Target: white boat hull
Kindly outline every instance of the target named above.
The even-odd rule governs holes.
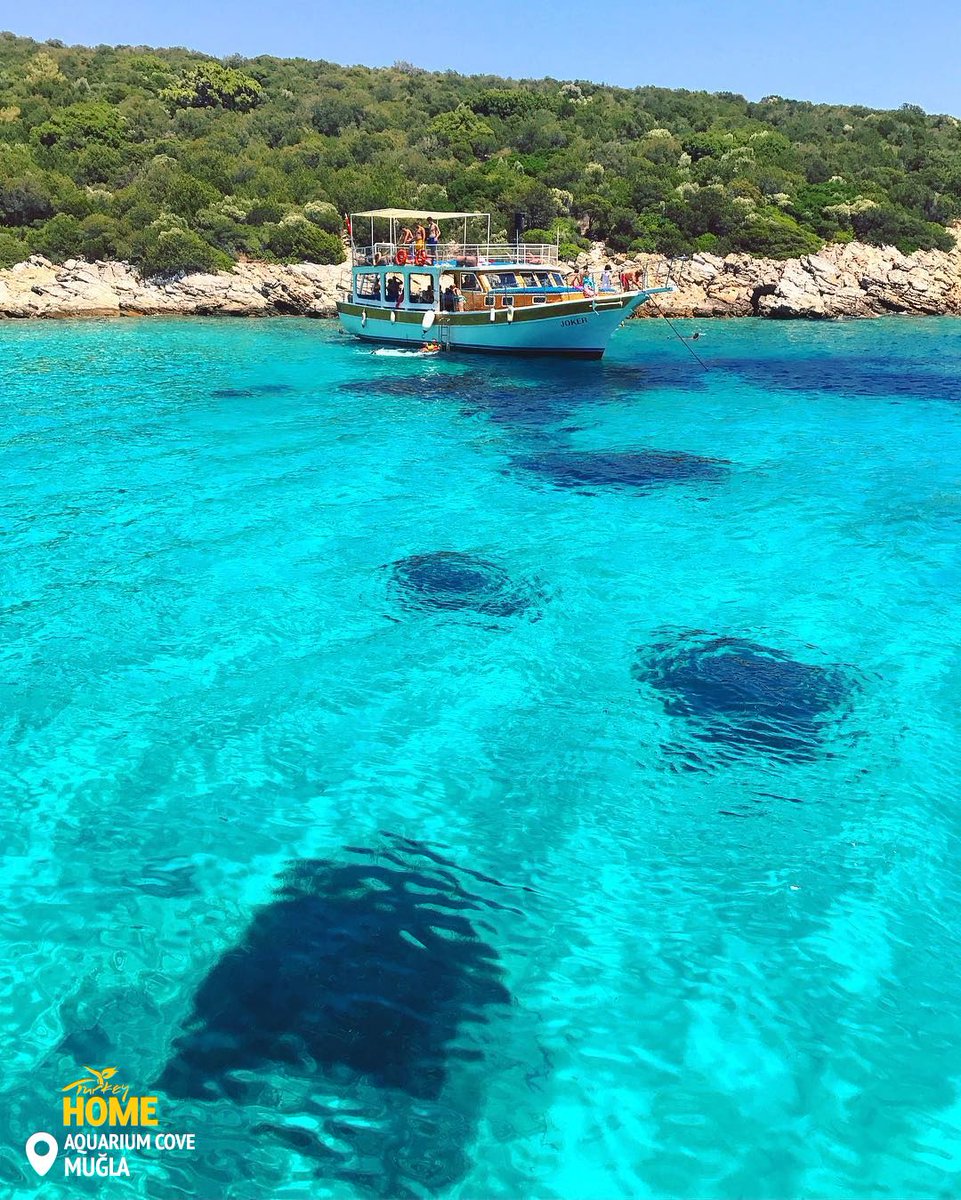
[[[553,355],[586,358],[601,358],[615,329],[654,292],[668,289],[652,289],[532,306],[491,309],[480,312],[451,314],[395,309],[385,306],[340,302],[337,307],[342,326],[349,333],[361,339],[404,346],[420,346],[431,341],[449,349],[495,353]]]

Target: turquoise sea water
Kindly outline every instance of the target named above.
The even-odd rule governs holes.
[[[124,1193],[157,1198],[372,1197],[944,1197],[957,1194],[961,1154],[959,713],[961,706],[961,324],[946,321],[839,324],[701,323],[704,374],[662,322],[633,322],[599,364],[384,358],[318,322],[193,320],[0,325],[0,671],[2,880],[0,1195]],[[62,1137],[61,1087],[108,1064],[135,1094],[157,1094],[161,1130],[196,1132],[197,1151],[129,1154],[130,1181],[65,1178],[60,1161],[42,1183],[24,1161],[23,1141],[37,1129]]]

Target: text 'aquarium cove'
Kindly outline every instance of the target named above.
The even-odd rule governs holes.
[[[793,326],[755,321],[695,326],[704,371],[663,321],[629,322],[596,362],[381,353],[328,323],[156,319],[0,326],[3,885],[0,1116],[0,1195],[78,1196],[110,1191],[158,1200],[359,1200],[438,1196],[465,1200],[956,1196],[961,1165],[961,813],[957,802],[961,697],[961,328],[949,319]]]

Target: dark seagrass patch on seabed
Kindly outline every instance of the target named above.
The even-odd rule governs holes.
[[[210,395],[215,398],[246,398],[290,393],[296,390],[292,385],[280,383],[265,383],[251,385],[243,387],[231,387],[214,390]]]
[[[278,1118],[259,1128],[321,1163],[320,1175],[347,1179],[380,1196],[422,1195],[405,1183],[406,1158],[430,1163],[436,1178],[414,1180],[419,1187],[448,1185],[463,1172],[474,1110],[464,1100],[481,1086],[483,1051],[465,1049],[466,1030],[487,1025],[485,1010],[511,1005],[497,953],[478,933],[475,921],[518,911],[484,894],[498,881],[467,871],[413,840],[388,836],[378,848],[347,848],[348,862],[300,860],[289,865],[274,899],[255,913],[240,942],[224,952],[197,988],[190,1016],[158,1083],[169,1096],[256,1104],[277,1075],[306,1078],[311,1129]],[[475,1081],[466,1088],[462,1077],[455,1100],[444,1091],[456,1063]]]
[[[644,450],[628,452],[547,449],[538,452],[511,458],[511,467],[542,479],[554,487],[590,492],[599,489],[612,488],[645,492],[664,485],[709,482],[717,482],[727,477],[729,465],[727,461],[676,451]]]
[[[490,617],[510,617],[530,609],[538,597],[536,589],[515,583],[502,567],[478,556],[450,551],[436,551],[402,558],[391,565],[392,574],[389,589],[393,598],[402,607],[416,610],[467,611]]]
[[[711,743],[720,758],[756,753],[784,762],[807,762],[820,755],[827,725],[842,715],[857,685],[852,673],[835,665],[821,665],[795,660],[784,652],[737,637],[713,637],[700,632],[682,633],[640,650],[633,670],[634,678],[660,692],[666,713],[685,718],[690,733],[701,741]]]
[[[961,380],[947,369],[941,372],[917,363],[888,363],[836,355],[824,355],[790,358],[765,357],[721,359],[712,364],[717,370],[725,370],[739,375],[755,386],[805,394],[820,392],[859,398],[906,399],[961,401]]]
[[[438,373],[398,374],[394,375],[378,374],[361,379],[346,380],[337,384],[337,390],[346,394],[367,397],[373,394],[391,397],[401,397],[416,400],[434,400],[455,398],[463,394],[467,385],[464,373]]]

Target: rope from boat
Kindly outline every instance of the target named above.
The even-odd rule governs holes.
[[[667,315],[653,295],[648,298],[653,302],[655,307],[663,319],[666,320],[675,335],[693,357],[705,371],[709,370],[707,365],[694,350],[689,344],[687,340],[679,332],[673,322]]]

